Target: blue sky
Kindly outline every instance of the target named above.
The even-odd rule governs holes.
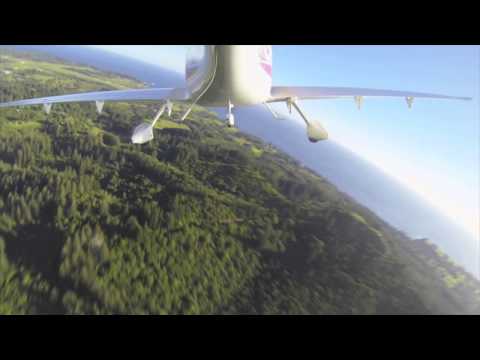
[[[416,100],[410,111],[403,99],[365,99],[362,110],[358,111],[353,101],[344,100],[303,101],[302,105],[308,115],[322,123],[329,130],[330,138],[370,161],[423,197],[448,216],[478,238],[479,226],[479,173],[480,151],[479,146],[480,130],[479,123],[480,47],[476,46],[273,46],[273,85],[335,86],[364,87],[419,91],[474,97],[474,101]],[[168,68],[180,73],[184,73],[186,46],[96,46]],[[277,109],[284,112],[285,107],[278,104]]]

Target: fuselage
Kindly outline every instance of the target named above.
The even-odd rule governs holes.
[[[272,79],[272,49],[270,45],[220,45],[199,47],[192,49],[187,56],[186,83],[194,99],[198,98],[198,104],[205,106],[228,106],[229,102],[232,106],[241,105],[253,105],[262,103],[270,98]]]

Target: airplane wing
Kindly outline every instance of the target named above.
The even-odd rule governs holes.
[[[86,102],[94,101],[97,102],[114,101],[118,102],[122,101],[126,102],[137,101],[175,100],[177,101],[188,100],[190,95],[187,89],[179,88],[147,88],[145,89],[139,89],[117,90],[80,93],[46,97],[37,98],[0,103],[0,107],[24,106],[29,105],[40,105],[49,106],[55,103]]]
[[[325,129],[317,122],[311,122],[301,110],[296,102],[297,100],[308,99],[327,99],[350,98],[354,99],[359,110],[361,108],[364,97],[401,97],[405,99],[409,108],[412,106],[414,98],[446,99],[463,100],[472,100],[468,97],[460,97],[436,94],[405,91],[359,88],[335,87],[285,87],[275,86],[271,88],[271,97],[265,104],[276,102],[286,102],[291,113],[292,105],[304,120],[307,126],[307,134],[310,141],[315,142],[327,139],[328,135]],[[277,115],[271,110],[273,115]]]
[[[271,90],[271,98],[266,102],[275,102],[286,101],[290,99],[323,99],[346,98],[379,97],[402,97],[407,99],[420,98],[443,99],[466,100],[472,100],[468,97],[462,97],[416,92],[376,89],[337,87],[291,87],[273,86]]]

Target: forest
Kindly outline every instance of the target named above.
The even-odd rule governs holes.
[[[432,239],[411,239],[337,189],[329,182],[270,144],[236,129],[229,129],[207,109],[196,106],[184,124],[163,118],[157,123],[153,142],[134,146],[129,140],[133,127],[152,118],[158,103],[106,103],[102,115],[96,113],[94,104],[55,105],[47,116],[38,106],[0,109],[0,314],[480,314],[480,283],[433,244]],[[35,55],[2,50],[0,54],[0,101],[81,91],[144,86],[135,80],[91,68]],[[187,105],[175,104],[173,117],[178,118]]]

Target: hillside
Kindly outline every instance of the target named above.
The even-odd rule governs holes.
[[[453,263],[428,241],[410,239],[337,190],[334,186],[277,149],[235,129],[228,129],[206,109],[197,107],[185,123],[178,124],[162,118],[158,123],[154,141],[141,146],[129,144],[130,131],[135,125],[154,116],[155,104],[106,104],[102,115],[97,115],[93,104],[56,105],[48,116],[37,107],[0,110],[0,313],[135,314],[201,314],[224,313],[281,314],[393,314],[480,313],[480,283]],[[103,88],[141,87],[141,83],[86,67],[3,51],[0,55],[0,100]],[[178,116],[184,106],[176,105],[173,114]]]

